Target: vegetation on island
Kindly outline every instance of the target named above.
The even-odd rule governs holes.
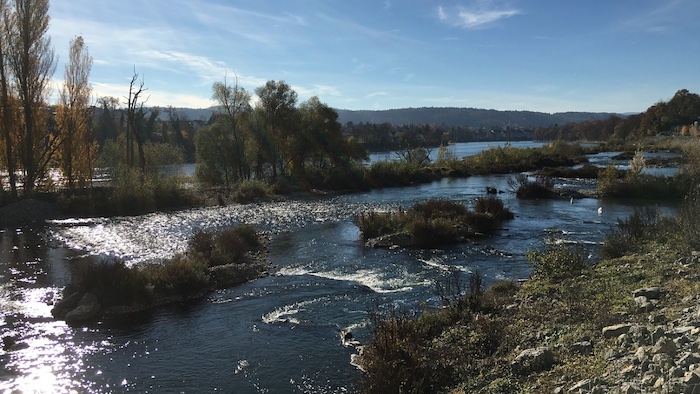
[[[70,323],[81,323],[102,314],[106,315],[137,311],[171,302],[200,296],[213,289],[225,288],[246,282],[259,277],[267,271],[269,264],[266,260],[266,240],[251,225],[241,225],[219,232],[195,231],[188,243],[187,251],[158,263],[148,263],[129,266],[118,260],[111,260],[99,262],[92,260],[77,262],[71,267],[72,282],[64,291],[64,299],[57,303],[52,313],[58,318],[64,318]],[[70,311],[76,307],[78,301],[88,293],[94,296],[99,305],[94,315],[71,317]]]
[[[459,242],[485,234],[489,234],[499,229],[502,222],[513,218],[512,212],[505,207],[502,201],[496,197],[477,197],[471,210],[461,203],[456,201],[432,199],[415,205],[407,210],[400,210],[396,212],[370,212],[361,214],[355,219],[364,239],[368,240],[394,234],[404,234],[410,238],[406,243],[417,246],[429,247]]]

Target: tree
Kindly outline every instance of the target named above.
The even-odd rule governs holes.
[[[296,109],[297,97],[297,93],[284,81],[278,81],[271,80],[255,91],[259,98],[258,106],[263,126],[268,129],[274,143],[276,150],[272,152],[272,161],[273,177],[277,177],[278,173],[283,174],[288,166],[289,149],[291,140],[291,132],[296,127],[297,113]]]
[[[17,165],[16,152],[14,148],[17,144],[16,127],[13,126],[17,124],[13,119],[16,113],[14,103],[14,101],[11,96],[11,82],[7,62],[9,31],[9,8],[6,0],[0,0],[0,126],[3,130],[0,134],[0,144],[3,148],[4,159],[2,164],[8,172],[8,181],[12,200],[18,197],[16,173]],[[0,189],[4,187],[0,181]]]
[[[245,125],[243,124],[251,111],[250,103],[251,95],[239,86],[237,78],[234,78],[234,86],[228,85],[225,78],[224,83],[218,82],[214,83],[212,90],[212,97],[219,104],[218,113],[220,114],[226,130],[223,134],[223,143],[232,164],[232,174],[236,180],[250,178],[250,165],[245,156],[245,137],[244,133]],[[229,178],[225,181],[229,184]]]
[[[126,136],[126,163],[128,167],[134,167],[134,143],[136,143],[136,147],[138,151],[139,159],[139,166],[143,172],[146,166],[142,139],[139,131],[139,123],[145,115],[143,106],[148,99],[141,101],[141,96],[146,90],[143,79],[137,84],[139,74],[134,71],[129,87],[129,91],[127,99],[127,113]]]
[[[214,83],[212,87],[212,97],[219,104],[217,110],[212,117],[211,124],[199,130],[195,136],[197,164],[196,171],[198,178],[208,183],[230,185],[235,181],[251,178],[251,163],[246,154],[246,147],[250,145],[249,131],[249,117],[251,112],[250,101],[250,94],[240,87],[236,79],[234,85],[228,85],[227,81]]]
[[[61,146],[59,150],[60,164],[69,188],[75,187],[75,181],[82,187],[92,178],[92,172],[96,155],[97,146],[92,137],[91,128],[92,112],[90,107],[91,87],[88,80],[92,64],[92,59],[81,35],[70,41],[69,62],[66,66],[64,86],[61,92],[56,112],[56,121],[58,132],[61,138]]]
[[[364,151],[359,149],[343,136],[337,113],[334,109],[322,102],[315,96],[300,105],[299,109],[300,115],[300,132],[296,133],[291,143],[292,160],[293,168],[297,173],[303,175],[307,162],[311,164],[318,170],[326,170],[334,167],[346,165],[353,159],[363,159],[366,155]]]
[[[21,107],[21,117],[19,138],[20,158],[24,173],[24,193],[29,196],[36,186],[36,182],[44,177],[49,163],[59,144],[57,134],[49,132],[48,124],[49,116],[47,104],[48,85],[54,72],[56,63],[50,39],[47,35],[50,18],[48,14],[49,6],[48,0],[14,0],[11,13],[5,13],[5,20],[7,47],[7,60],[13,79],[13,89],[18,99],[18,103]]]

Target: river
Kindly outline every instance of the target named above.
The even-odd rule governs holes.
[[[350,329],[360,341],[369,341],[368,309],[398,306],[412,311],[439,305],[433,292],[434,282],[456,268],[465,274],[479,270],[489,284],[498,279],[518,280],[528,277],[527,251],[541,246],[545,238],[581,244],[592,261],[605,234],[619,219],[632,213],[636,203],[584,199],[574,200],[519,201],[508,190],[508,176],[496,175],[437,181],[430,184],[318,199],[214,207],[130,217],[54,221],[45,225],[0,229],[0,309],[4,347],[0,352],[0,387],[3,391],[40,392],[139,392],[346,393],[360,381],[361,373],[349,363],[354,349],[343,347],[338,332]],[[119,324],[96,324],[83,328],[72,328],[50,318],[50,303],[69,280],[69,266],[78,260],[119,257],[132,264],[162,259],[183,250],[192,230],[224,228],[240,223],[249,223],[271,234],[269,259],[276,267],[273,275],[235,288],[219,291],[197,301],[165,307]],[[447,198],[467,203],[484,194],[487,185],[507,192],[499,195],[516,216],[497,236],[466,244],[422,251],[371,249],[364,247],[352,218],[360,212],[408,207],[427,198]],[[557,180],[567,184],[586,187],[594,186],[582,180]]]

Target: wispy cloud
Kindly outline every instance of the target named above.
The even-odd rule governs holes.
[[[298,86],[292,86],[293,89],[298,93],[300,97],[305,98],[309,98],[314,96],[325,97],[331,96],[338,97],[342,95],[336,86],[324,85],[317,84],[310,87]]]
[[[689,1],[687,0],[674,0],[672,1],[662,2],[656,7],[633,16],[622,23],[623,27],[642,31],[650,33],[665,33],[677,26],[681,19],[690,15],[697,15],[698,8],[696,0]],[[694,22],[698,20],[693,17]]]
[[[514,8],[501,6],[491,1],[476,1],[467,7],[463,6],[446,7],[438,6],[437,11],[437,15],[440,20],[451,25],[467,29],[474,29],[483,28],[495,22],[521,14],[520,10]]]
[[[388,96],[389,94],[388,92],[380,91],[381,92],[376,92],[366,95],[367,98],[370,98],[382,96]]]

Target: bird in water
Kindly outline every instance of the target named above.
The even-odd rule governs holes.
[[[597,213],[598,211],[598,215],[602,215],[603,211],[603,208],[601,207],[599,207]]]

